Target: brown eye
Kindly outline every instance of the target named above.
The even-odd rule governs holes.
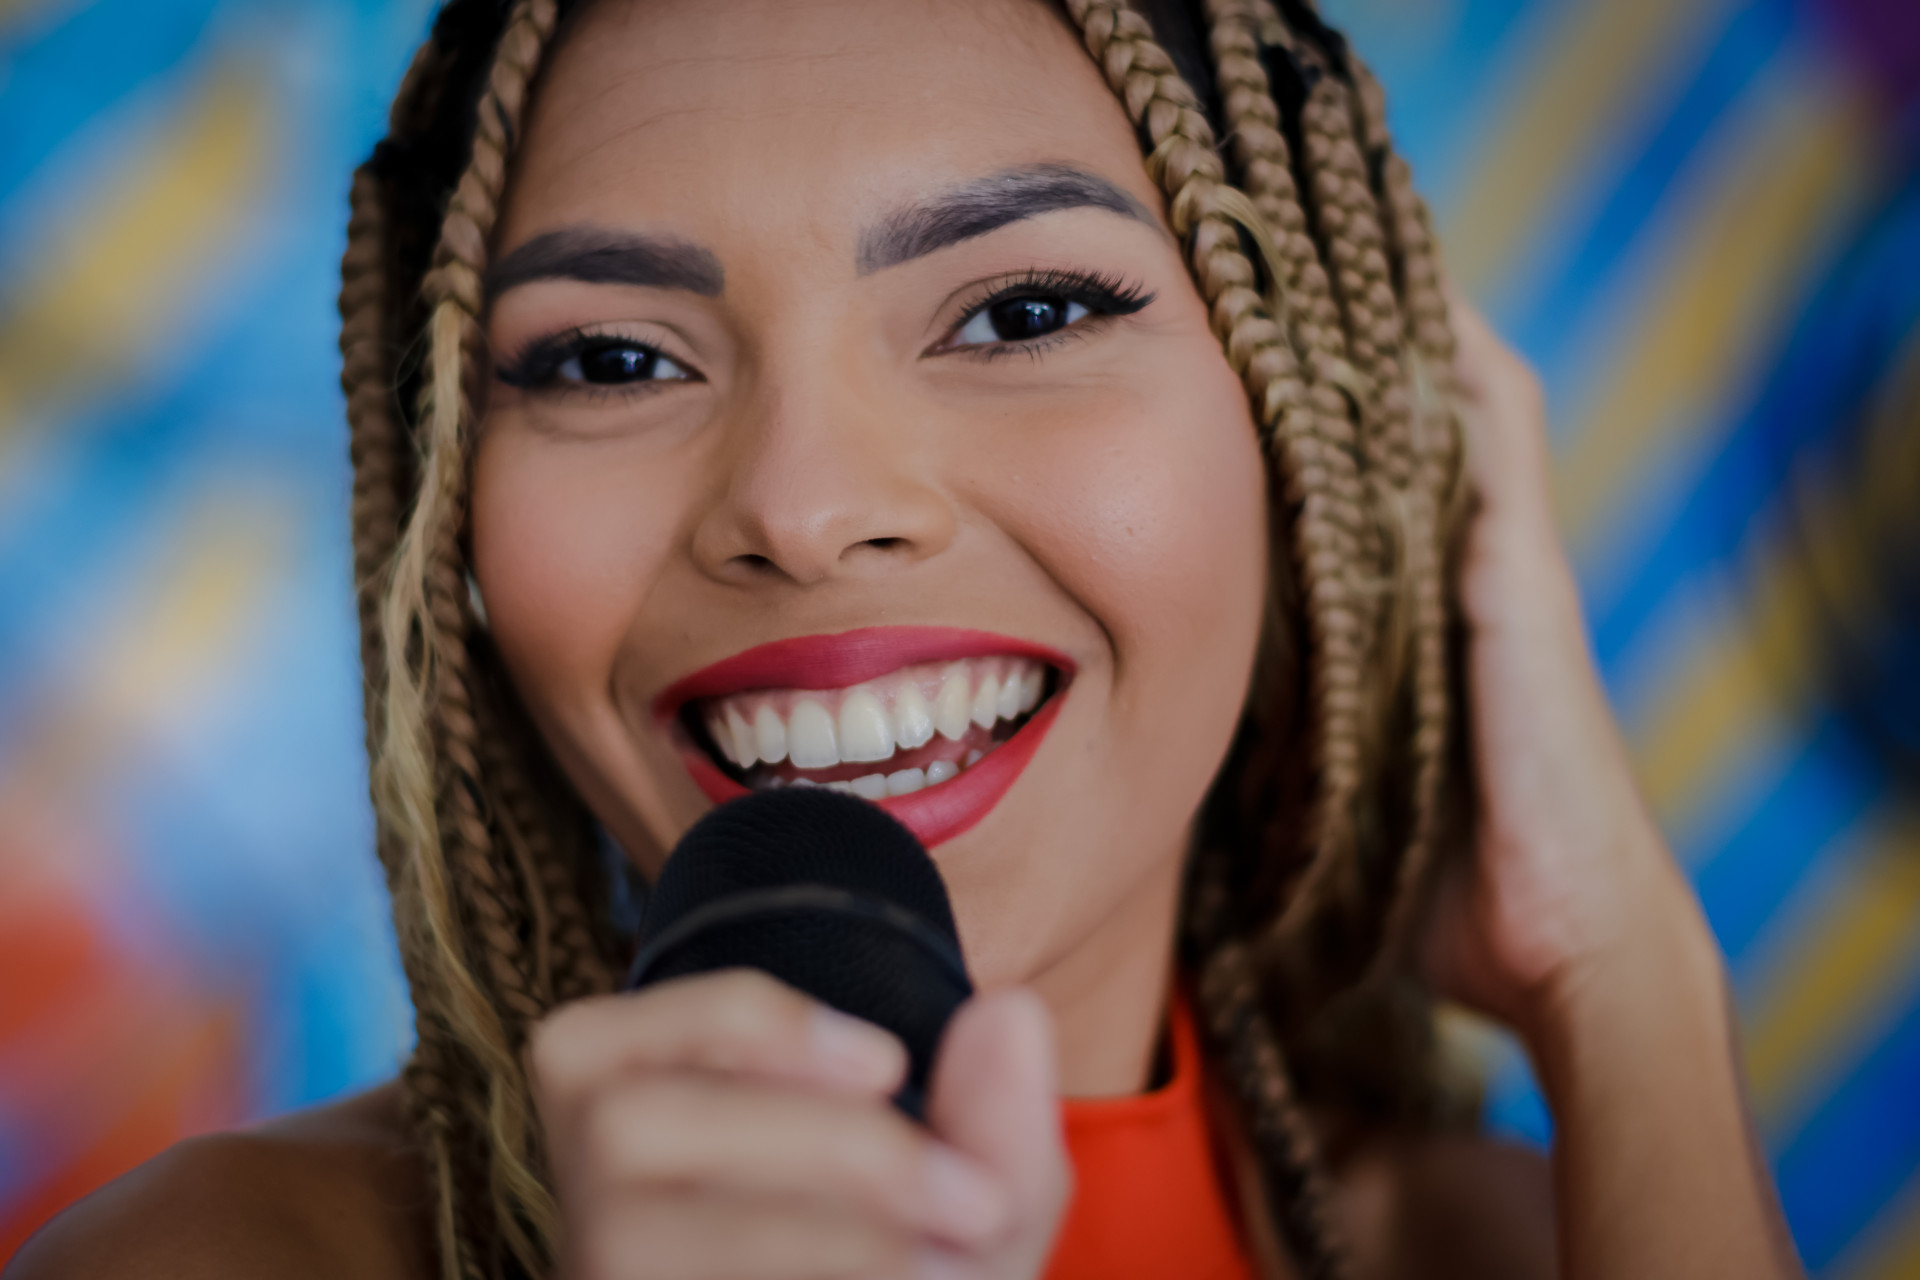
[[[1059,296],[1035,295],[1019,295],[994,301],[971,316],[956,334],[953,345],[960,346],[1035,340],[1057,332],[1085,318],[1090,312],[1084,304]]]
[[[685,370],[653,348],[626,340],[608,339],[587,342],[570,358],[561,362],[555,370],[555,376],[563,381],[596,385],[622,385],[647,381],[684,380],[688,376]]]

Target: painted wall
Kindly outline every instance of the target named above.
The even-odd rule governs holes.
[[[428,19],[428,0],[0,0],[0,1259],[56,1208],[184,1135],[329,1098],[391,1074],[406,1046],[409,1019],[370,841],[344,517],[348,482],[331,310],[348,172],[379,132],[386,99]],[[1757,1107],[1798,1241],[1818,1274],[1855,1280],[1920,1279],[1920,110],[1920,9],[1900,0],[1326,0],[1389,86],[1397,134],[1434,202],[1456,276],[1545,372],[1556,425],[1558,499],[1592,615],[1594,643],[1658,814],[1699,886],[1735,974]],[[1547,1124],[1517,1054],[1499,1037],[1465,1024],[1459,1034],[1489,1063],[1494,1126],[1541,1140]]]

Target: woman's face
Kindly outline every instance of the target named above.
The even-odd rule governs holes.
[[[581,795],[648,873],[703,810],[746,787],[832,783],[877,795],[928,842],[947,879],[975,979],[1073,988],[1166,945],[1191,821],[1234,731],[1249,681],[1265,588],[1265,476],[1243,391],[1213,336],[1123,112],[1063,19],[1036,0],[602,0],[584,12],[544,67],[511,176],[489,276],[493,374],[474,467],[472,557],[494,638],[523,699]]]

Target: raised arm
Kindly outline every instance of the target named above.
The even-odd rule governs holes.
[[[1516,1028],[1533,1057],[1557,1125],[1553,1156],[1562,1275],[1570,1280],[1781,1280],[1802,1275],[1748,1116],[1724,970],[1700,909],[1639,794],[1589,652],[1576,589],[1551,516],[1543,400],[1535,375],[1469,308],[1456,307],[1469,474],[1478,502],[1463,554],[1461,591],[1469,641],[1470,712],[1482,826],[1472,866],[1442,891],[1429,957],[1440,989]]]

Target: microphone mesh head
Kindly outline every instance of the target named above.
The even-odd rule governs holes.
[[[642,931],[643,943],[695,908],[746,891],[800,884],[819,884],[895,904],[910,912],[957,948],[957,933],[944,883],[927,851],[906,827],[874,804],[821,788],[789,788],[753,793],[714,808],[687,831],[670,857],[649,899]]]
[[[946,889],[931,858],[910,831],[873,804],[823,789],[803,788],[753,793],[715,808],[688,831],[667,861],[643,916],[635,986],[728,968],[756,968],[839,1010],[881,1026],[898,1036],[910,1053],[909,1077],[897,1103],[918,1117],[941,1035],[955,1008],[971,994]]]

